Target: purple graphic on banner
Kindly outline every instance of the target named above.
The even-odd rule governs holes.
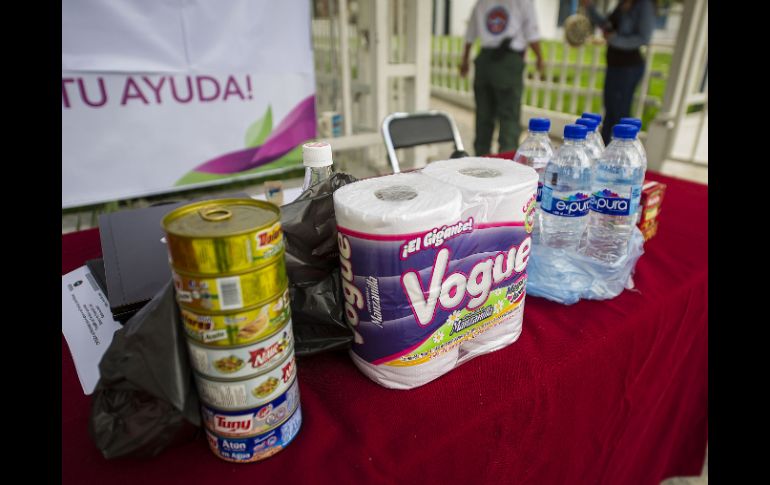
[[[285,155],[302,143],[316,136],[315,98],[311,95],[299,103],[281,122],[261,146],[249,148],[228,153],[208,161],[196,167],[194,171],[214,174],[231,174],[253,169],[273,161]]]

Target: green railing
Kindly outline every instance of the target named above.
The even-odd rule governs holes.
[[[606,66],[606,45],[602,43],[590,43],[578,48],[571,47],[562,41],[544,40],[540,43],[545,63],[546,79],[542,81],[536,73],[534,52],[528,50],[526,58],[525,90],[522,102],[526,106],[577,115],[585,111],[602,112],[602,95]],[[473,66],[466,78],[460,78],[459,67],[464,46],[464,38],[455,36],[434,36],[432,42],[431,83],[433,94],[446,95],[470,104],[473,98],[472,88]],[[643,130],[655,116],[661,105],[671,62],[673,47],[653,44],[646,49],[647,63],[644,76],[635,97],[632,113],[643,120]],[[478,54],[479,46],[478,41],[472,48],[472,57]]]

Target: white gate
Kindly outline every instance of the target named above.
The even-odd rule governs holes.
[[[659,171],[666,160],[702,166],[708,164],[708,5],[706,0],[685,0],[682,21],[678,36],[668,85],[661,110],[650,127],[647,141],[645,145],[648,153],[649,168]]]

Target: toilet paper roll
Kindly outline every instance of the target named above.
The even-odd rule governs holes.
[[[458,365],[474,357],[499,350],[517,341],[522,332],[523,324],[523,316],[524,300],[520,305],[512,311],[510,316],[497,325],[485,331],[474,338],[464,341],[461,346],[460,355],[458,359]]]
[[[385,387],[404,389],[415,387],[434,379],[453,368],[459,354],[459,342],[449,342],[449,330],[444,331],[449,311],[438,304],[440,287],[445,274],[434,270],[437,259],[443,262],[443,269],[450,267],[461,235],[471,234],[472,224],[462,225],[462,193],[456,188],[419,173],[404,173],[360,181],[341,187],[334,194],[335,213],[339,234],[341,272],[346,318],[356,333],[350,357],[364,374]],[[435,356],[424,363],[411,366],[391,366],[393,362],[416,362],[428,355]],[[414,304],[419,299],[422,306]]]
[[[460,346],[455,346],[454,348],[431,359],[421,364],[409,366],[374,365],[357,356],[353,350],[349,352],[354,363],[361,372],[372,380],[386,388],[403,390],[418,387],[436,379],[454,368],[457,364],[460,353]]]
[[[462,196],[458,190],[418,172],[416,173],[403,173],[363,180],[344,186],[334,192],[335,217],[338,225],[350,230],[376,235],[406,234],[427,231],[435,227],[456,222],[461,218]]]
[[[467,157],[433,162],[427,165],[422,171],[425,175],[455,186],[461,190],[467,214],[474,215],[479,223],[523,221],[526,214],[521,208],[526,207],[530,199],[537,189],[538,175],[534,169],[510,160],[478,157]]]
[[[425,174],[443,182],[457,186],[462,191],[465,207],[463,217],[474,216],[481,226],[504,223],[516,225],[521,223],[530,233],[534,215],[534,211],[528,208],[537,190],[538,174],[533,168],[509,160],[477,157],[469,157],[434,162],[422,169]],[[478,355],[500,349],[517,340],[521,332],[521,311],[518,318],[510,317],[504,322],[463,343],[461,361],[469,354]],[[523,298],[520,305],[523,308]]]

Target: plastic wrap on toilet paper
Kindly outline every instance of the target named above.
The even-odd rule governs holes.
[[[533,244],[528,270],[529,274],[528,291],[531,295],[542,297],[563,304],[573,304],[582,299],[604,300],[616,297],[625,289],[633,289],[632,275],[638,260],[643,253],[644,238],[639,228],[634,226],[628,247],[627,254],[613,263],[602,262],[577,252],[551,248],[542,244]]]
[[[447,183],[456,185],[461,190],[466,210],[475,214],[479,220],[483,220],[488,224],[511,223],[511,207],[527,207],[526,213],[529,217],[527,233],[531,232],[531,228],[534,221],[534,211],[529,207],[530,195],[526,188],[531,182],[531,172],[520,164],[501,159],[477,158],[464,158],[431,164],[424,169],[424,173]],[[521,306],[513,309],[505,322],[482,333],[476,337],[463,343],[463,352],[473,354],[495,351],[515,341],[521,334],[524,302],[522,298]]]
[[[353,361],[364,374],[385,387],[407,389],[419,386],[437,378],[473,357],[504,347],[517,339],[521,331],[537,180],[536,171],[507,160],[480,158],[465,158],[431,163],[421,172],[398,174],[356,182],[336,191],[334,198],[346,319],[356,334],[350,353]]]

